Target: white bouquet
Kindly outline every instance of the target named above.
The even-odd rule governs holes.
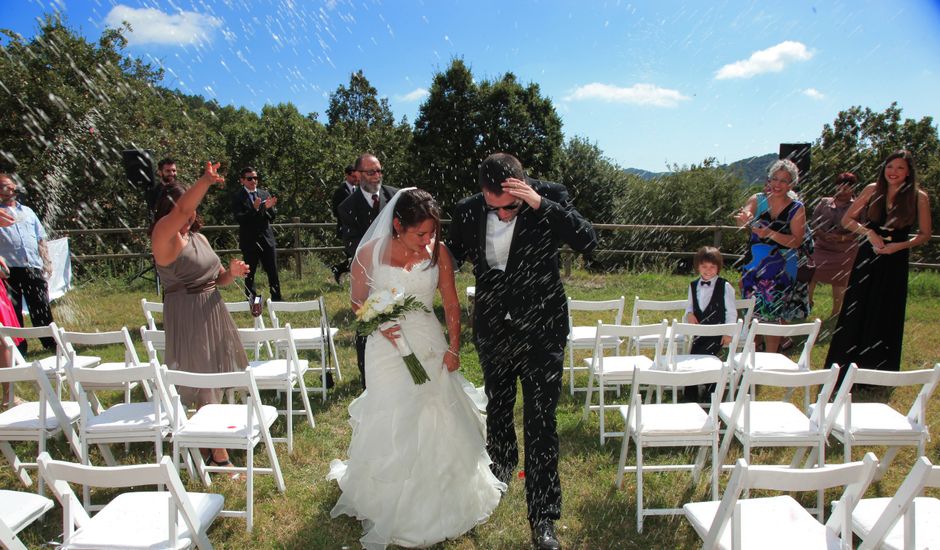
[[[388,328],[397,324],[400,317],[409,311],[422,311],[429,312],[427,307],[411,295],[406,295],[394,288],[376,291],[370,295],[356,314],[356,328],[359,333],[366,335],[371,334],[380,328]],[[394,340],[395,345],[408,369],[415,384],[422,384],[429,380],[428,375],[400,331],[399,337]]]

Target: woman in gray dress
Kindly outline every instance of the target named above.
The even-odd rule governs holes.
[[[218,164],[207,163],[204,174],[188,190],[177,184],[166,187],[157,202],[151,231],[152,251],[157,271],[165,288],[164,303],[164,329],[166,333],[165,363],[172,369],[200,373],[229,372],[247,367],[248,359],[238,337],[237,328],[217,288],[231,284],[235,277],[243,277],[248,271],[247,263],[233,258],[227,270],[204,236],[198,231],[202,224],[196,210],[211,186],[225,181],[217,172]],[[217,390],[200,390],[180,388],[181,397],[186,404],[198,408],[206,404],[220,402],[221,392]],[[227,449],[204,451],[207,464],[230,466]]]

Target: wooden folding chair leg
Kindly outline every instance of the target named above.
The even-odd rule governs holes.
[[[8,442],[4,441],[0,443],[0,450],[6,459],[13,468],[16,473],[16,475],[26,487],[30,487],[32,485],[32,481],[26,470],[26,467],[23,462],[19,460],[12,447]]]
[[[898,453],[900,449],[899,447],[888,447],[884,455],[878,465],[873,481],[880,481],[886,472],[888,468]]]

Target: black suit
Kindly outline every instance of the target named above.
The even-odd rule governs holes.
[[[560,517],[561,493],[557,470],[558,446],[555,412],[561,388],[564,348],[568,329],[566,296],[559,272],[559,246],[564,243],[579,252],[588,252],[597,245],[593,227],[571,206],[565,186],[527,178],[528,183],[543,197],[538,211],[523,203],[517,215],[505,272],[491,268],[486,257],[486,206],[481,193],[458,202],[450,230],[448,245],[458,263],[466,259],[473,263],[476,282],[474,317],[474,338],[484,376],[487,398],[487,449],[493,462],[494,473],[504,481],[510,479],[518,463],[518,452],[513,419],[517,379],[521,379],[524,404],[525,479],[529,521],[532,527],[543,520],[556,520]]]
[[[342,239],[342,225],[339,214],[339,207],[341,203],[353,193],[357,191],[359,187],[353,186],[351,192],[346,180],[335,189],[331,201],[331,209],[337,221],[336,228],[336,234],[338,238]],[[338,281],[340,274],[348,272],[351,258],[346,256],[344,260],[335,265],[331,268]]]
[[[233,195],[232,212],[239,226],[239,247],[250,270],[245,279],[246,292],[255,294],[254,278],[259,261],[267,274],[272,301],[281,301],[281,295],[276,260],[276,241],[270,224],[275,218],[277,208],[267,208],[263,205],[256,210],[246,188],[242,187]],[[256,188],[255,196],[263,201],[271,197],[267,190]]]
[[[348,258],[353,258],[360,241],[376,216],[371,204],[361,192],[361,188],[357,188],[354,192],[341,203],[338,208],[338,217],[341,227],[341,236],[344,242],[344,251]],[[361,383],[364,390],[366,386],[365,369],[365,348],[367,336],[356,333],[357,364],[361,377]],[[379,191],[379,210],[381,210],[399,189],[381,184]]]
[[[334,192],[331,199],[331,209],[337,221],[336,229],[336,233],[338,237],[342,238],[342,225],[339,213],[339,207],[342,202],[359,188],[354,185],[351,192],[348,185],[345,181],[339,185]]]

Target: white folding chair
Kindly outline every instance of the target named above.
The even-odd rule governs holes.
[[[224,302],[226,308],[236,321],[236,325],[242,328],[262,329],[266,328],[262,315],[254,316],[251,312],[251,304],[246,300],[241,301],[229,302]],[[255,360],[260,359],[260,351],[263,346],[269,358],[274,357],[273,349],[269,342],[263,342],[245,350],[253,350]],[[237,322],[245,317],[242,315],[236,318],[236,314],[246,314],[251,320],[249,325]]]
[[[72,385],[72,380],[68,373],[75,368],[91,368],[103,370],[113,370],[139,366],[141,363],[126,327],[122,327],[120,330],[103,332],[80,332],[60,330],[60,338],[64,346],[67,360],[65,369],[67,378]],[[75,345],[85,347],[95,346],[99,347],[120,346],[124,361],[102,361],[100,356],[82,356],[94,358],[98,360],[95,364],[79,367],[81,363]],[[137,387],[137,382],[132,381],[124,383],[109,383],[94,386],[96,390],[102,389],[119,390],[124,392],[125,402],[130,403],[132,390]],[[95,395],[91,393],[92,405],[97,410],[101,407]],[[143,390],[149,400],[151,396],[149,385],[144,385]],[[73,385],[72,390],[77,396],[77,391]],[[86,383],[86,390],[91,388]]]
[[[920,457],[893,497],[869,498],[860,500],[854,509],[852,515],[852,526],[854,531],[863,542],[857,547],[861,550],[900,550],[940,548],[940,523],[937,519],[940,515],[940,499],[932,497],[919,496],[925,487],[940,488],[940,466],[932,466],[927,457]]]
[[[744,368],[779,371],[803,371],[810,370],[810,356],[822,322],[818,319],[810,323],[791,324],[785,325],[781,324],[763,323],[755,319],[748,330],[743,352],[735,355],[735,363],[739,369]],[[794,337],[806,337],[799,359],[795,362],[785,355],[778,352],[757,352],[757,341],[759,336]]]
[[[918,456],[924,456],[929,435],[926,416],[929,400],[940,379],[940,363],[930,369],[896,372],[862,369],[853,364],[845,367],[849,370],[833,402],[826,405],[826,421],[831,432],[844,446],[845,462],[851,461],[853,446],[888,446],[887,451],[881,459],[875,480],[881,479],[902,446],[917,446]],[[906,414],[899,412],[886,403],[872,402],[853,402],[851,390],[854,384],[865,384],[886,387],[920,386],[917,396]]]
[[[282,318],[284,314],[306,314],[303,325],[292,324],[292,333],[297,351],[306,350],[316,350],[320,356],[320,366],[319,370],[321,382],[320,387],[313,390],[320,392],[323,400],[326,399],[328,387],[327,378],[330,372],[334,373],[337,379],[341,382],[342,376],[334,341],[335,337],[338,333],[338,329],[331,327],[326,312],[324,299],[321,295],[319,299],[300,302],[276,302],[268,299],[267,305],[272,327],[277,329],[288,319]],[[275,344],[275,357],[279,357],[280,353],[286,351],[286,343],[278,340]]]
[[[158,314],[162,315],[164,310],[163,302],[155,302],[149,301],[144,297],[141,301],[141,305],[145,318],[148,329],[155,330],[157,329],[157,321],[153,314]]]
[[[274,341],[283,346],[286,358],[280,359],[267,359],[250,361],[248,368],[253,374],[258,390],[275,390],[285,397],[286,409],[278,410],[278,414],[286,414],[286,438],[274,438],[274,441],[283,441],[287,443],[289,453],[293,452],[293,415],[306,415],[311,428],[316,427],[304,379],[304,375],[308,370],[308,360],[299,360],[290,323],[283,327],[264,329],[238,329],[239,337],[246,348],[250,345],[268,341]],[[295,389],[299,389],[303,409],[299,411],[293,410],[293,394]]]
[[[116,464],[108,445],[122,443],[126,445],[132,442],[151,442],[154,446],[155,457],[158,461],[163,455],[163,443],[170,434],[171,421],[169,415],[170,407],[166,396],[159,364],[152,362],[133,367],[107,370],[99,369],[72,369],[70,374],[74,379],[81,411],[79,426],[79,435],[85,464],[90,464],[89,446],[96,445],[100,446],[105,463],[110,466]],[[100,388],[132,382],[150,386],[153,397],[148,401],[115,404],[97,412],[92,408],[88,393]],[[87,488],[83,492],[83,501],[86,509],[92,509]]]
[[[212,546],[206,533],[223,508],[224,496],[216,494],[187,492],[169,457],[163,457],[158,463],[126,466],[100,467],[76,464],[51,459],[47,452],[38,458],[41,473],[52,489],[63,510],[63,534],[62,549],[114,548],[137,549],[166,548],[175,549],[198,548],[202,550],[211,550]],[[123,492],[116,496],[94,516],[90,516],[82,507],[69,483],[112,489],[155,485],[169,490]]]
[[[16,475],[25,486],[30,487],[33,483],[26,469],[37,467],[33,460],[22,460],[10,442],[36,442],[38,447],[35,457],[46,450],[46,443],[49,438],[61,432],[66,438],[73,453],[81,460],[83,455],[79,438],[73,427],[80,417],[80,406],[76,401],[64,402],[59,400],[58,392],[53,390],[46,372],[37,360],[30,366],[17,366],[0,369],[0,383],[14,383],[18,382],[31,383],[37,386],[38,401],[23,403],[0,413],[0,450],[14,470]],[[43,482],[40,477],[38,485],[38,493],[43,494]],[[4,338],[10,345],[9,337]]]
[[[64,375],[65,364],[68,359],[60,337],[60,328],[54,323],[44,326],[23,328],[0,326],[0,336],[4,337],[29,339],[52,338],[57,346],[54,354],[36,360],[52,382],[55,381],[57,391],[61,389],[61,382]],[[83,367],[95,366],[101,359],[97,357],[77,355],[73,358],[76,365]],[[30,361],[23,357],[16,346],[10,347],[12,355],[12,364],[18,366],[32,365],[34,361]]]
[[[744,370],[751,369],[790,372],[811,370],[811,353],[822,322],[818,319],[811,323],[791,324],[790,325],[763,323],[755,319],[748,330],[743,352],[734,355],[734,363],[735,369],[731,387],[736,387]],[[795,338],[806,337],[797,362],[792,361],[787,355],[777,352],[757,352],[757,342],[760,336],[770,336]],[[805,395],[806,407],[810,405],[808,391]]]
[[[661,323],[649,325],[608,325],[601,322],[597,322],[593,357],[583,359],[588,368],[589,376],[583,412],[583,417],[586,421],[590,410],[598,410],[600,421],[600,444],[604,444],[608,436],[623,436],[623,432],[607,432],[605,425],[605,410],[609,408],[618,408],[618,406],[605,404],[605,390],[614,389],[619,391],[620,385],[632,383],[634,369],[649,370],[661,364],[663,347],[666,337],[667,323],[664,319]],[[611,339],[645,338],[653,336],[656,345],[652,359],[644,355],[605,355],[609,350],[602,344]],[[599,405],[592,405],[596,379]]]
[[[702,548],[723,550],[752,548],[762,550],[789,549],[852,549],[851,513],[868,484],[877,466],[877,458],[869,452],[861,462],[824,466],[812,469],[793,469],[776,466],[749,466],[743,458],[738,460],[721,501],[694,502],[683,505],[685,515],[703,542]],[[739,498],[750,489],[785,491],[817,491],[840,486],[845,487],[837,505],[838,513],[832,513],[825,524],[818,521],[790,495],[785,495],[748,499]]]
[[[50,499],[37,494],[6,490],[0,490],[0,546],[12,550],[26,550],[27,548],[17,536],[19,532],[41,517],[54,506],[54,502]]]
[[[735,307],[738,313],[738,319],[743,321],[742,330],[738,342],[739,346],[743,346],[747,340],[747,334],[752,322],[754,311],[756,304],[756,298],[752,297],[750,298],[743,298],[735,299]],[[736,353],[741,350],[735,349],[734,352]]]
[[[704,465],[707,450],[711,450],[712,469],[711,478],[712,499],[718,499],[718,475],[722,465],[717,461],[719,425],[717,413],[720,400],[730,369],[724,366],[716,370],[686,371],[634,370],[629,405],[619,407],[626,433],[623,438],[618,464],[617,487],[622,487],[624,472],[635,472],[637,477],[637,531],[642,533],[644,517],[656,515],[675,515],[684,513],[681,508],[644,508],[644,472],[692,470],[693,482],[697,482]],[[716,391],[712,394],[711,405],[706,413],[697,403],[669,403],[643,404],[639,391],[640,386],[684,386],[715,383]],[[649,465],[644,463],[643,450],[648,447],[699,447],[695,462],[691,464]],[[636,446],[636,466],[626,466],[626,459],[631,438]]]
[[[162,302],[153,302],[143,298],[141,301],[141,305],[145,318],[146,328],[150,330],[158,330],[157,321],[154,315],[158,314],[162,316],[164,307]],[[164,346],[156,347],[157,351],[164,351]]]
[[[275,407],[261,404],[253,373],[249,368],[243,371],[213,374],[199,374],[173,370],[164,370],[164,379],[173,404],[173,453],[178,469],[182,452],[188,451],[204,484],[210,485],[209,472],[243,473],[246,477],[246,510],[224,510],[219,514],[225,517],[241,517],[246,519],[246,529],[250,532],[253,527],[254,474],[273,474],[279,492],[284,493],[286,488],[269,428],[276,420],[278,414]],[[234,388],[245,390],[244,404],[206,404],[188,418],[175,386],[205,389],[212,388]],[[246,450],[246,467],[204,465],[198,450],[204,448],[212,449],[219,448]],[[257,468],[254,464],[254,448],[259,442],[263,442],[270,466]]]
[[[743,447],[742,457],[749,462],[751,449],[755,447],[792,447],[797,449],[789,467],[795,468],[802,462],[806,450],[816,449],[814,466],[825,465],[825,447],[827,435],[822,410],[834,387],[838,372],[834,369],[816,371],[784,372],[753,370],[745,370],[741,387],[737,390],[735,402],[722,402],[719,406],[719,417],[727,428],[719,452],[719,462],[723,464],[733,439],[738,439]],[[758,385],[790,389],[803,387],[821,386],[816,402],[816,408],[803,412],[785,398],[781,401],[758,401],[752,398]],[[818,512],[822,518],[822,493],[819,493]]]
[[[595,346],[595,339],[596,323],[599,319],[592,319],[590,325],[576,325],[574,317],[579,312],[589,312],[594,315],[606,313],[613,325],[621,325],[622,321],[625,299],[622,295],[619,299],[609,300],[575,300],[568,297],[568,316],[569,332],[567,340],[568,354],[568,365],[570,394],[574,395],[575,390],[585,390],[585,388],[575,388],[575,371],[585,371],[587,367],[577,366],[574,354],[576,350],[592,350]],[[616,338],[609,338],[601,343],[607,349],[615,349],[619,355],[621,340]]]
[[[683,323],[673,320],[667,341],[664,368],[670,371],[685,372],[709,370],[716,371],[726,367],[730,373],[733,367],[732,359],[741,331],[742,323],[741,319],[734,323],[707,325]],[[731,341],[728,347],[728,357],[725,361],[715,355],[683,353],[681,348],[697,337],[725,337],[730,337]],[[672,396],[676,400],[675,389]]]
[[[165,350],[166,340],[165,331],[156,329],[149,329],[145,326],[140,326],[140,332],[148,357],[148,361],[157,363],[162,365],[163,363],[159,354],[159,350]]]
[[[631,316],[631,325],[637,326],[643,323],[643,317],[649,317],[648,313],[653,311],[653,319],[670,319],[677,318],[685,322],[686,318],[685,310],[688,305],[688,299],[674,300],[645,300],[636,295]],[[630,340],[626,353],[639,353],[644,349],[653,349],[657,345],[655,336],[650,336],[637,337]],[[671,316],[668,312],[672,312]]]

